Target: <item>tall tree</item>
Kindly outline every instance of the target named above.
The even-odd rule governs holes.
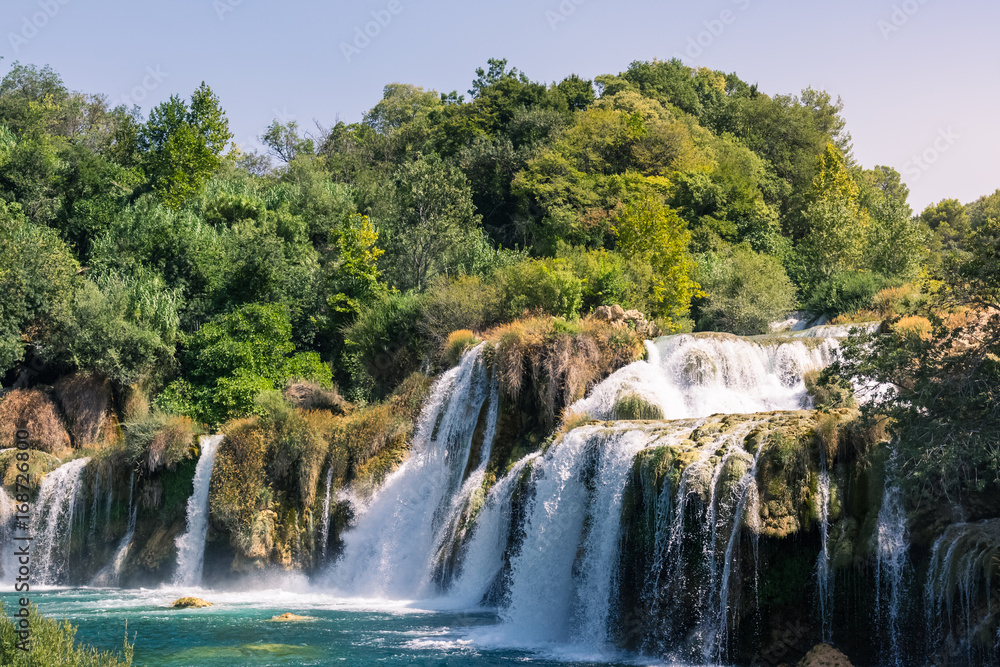
[[[458,169],[444,162],[436,155],[421,157],[401,167],[396,174],[393,200],[395,213],[385,224],[383,237],[386,251],[384,258],[385,272],[400,289],[424,289],[429,279],[437,274],[456,269],[463,245],[480,232],[480,218],[475,212],[468,182]]]
[[[140,145],[146,154],[144,164],[151,186],[165,204],[178,209],[182,203],[200,189],[204,183],[221,165],[221,155],[232,136],[226,116],[212,90],[203,82],[193,94],[189,105],[176,95],[152,110],[140,136]]]

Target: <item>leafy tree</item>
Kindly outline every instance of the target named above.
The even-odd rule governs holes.
[[[209,177],[218,170],[222,162],[221,154],[232,136],[226,116],[212,90],[203,82],[193,94],[189,104],[176,95],[152,110],[148,121],[143,127],[139,138],[140,146],[145,153],[144,165],[152,187],[164,203],[172,208],[179,208],[182,202],[197,192]]]
[[[383,264],[384,270],[398,288],[422,290],[434,275],[457,269],[455,259],[470,235],[479,230],[479,217],[475,214],[468,182],[458,169],[444,162],[436,155],[419,157],[411,163],[403,165],[396,174],[394,193],[394,216],[386,222],[383,237],[386,251]]]
[[[442,104],[439,94],[435,91],[425,91],[422,87],[399,83],[385,85],[383,92],[383,99],[365,115],[364,122],[378,132],[387,135],[413,122],[418,117],[440,108]]]
[[[260,392],[278,389],[291,379],[314,381],[325,387],[331,386],[332,378],[330,368],[321,362],[318,354],[310,352],[296,354],[292,339],[292,327],[286,307],[275,304],[249,304],[207,323],[188,340],[183,359],[184,378],[171,384],[159,399],[161,405],[211,423],[248,415],[256,410],[254,400]]]
[[[870,217],[862,263],[871,270],[895,281],[906,281],[915,277],[926,254],[926,240],[918,221],[913,218],[911,207],[903,200],[877,189],[872,195],[868,196],[865,208]]]
[[[687,250],[690,239],[686,224],[675,212],[653,196],[647,195],[631,203],[627,204],[616,221],[615,232],[617,239],[617,248],[625,257],[647,262],[652,268],[653,275],[649,288],[651,299],[656,308],[655,315],[662,317],[668,326],[673,325],[679,318],[687,313],[692,297],[699,293],[699,287],[692,277],[695,265]]]
[[[931,249],[937,252],[962,250],[965,246],[965,241],[972,228],[966,208],[958,199],[946,199],[928,206],[920,215],[920,221],[928,231],[932,245]]]
[[[76,284],[78,265],[66,245],[53,230],[28,222],[17,204],[0,201],[0,374],[5,373],[23,359],[26,346],[33,346],[45,351],[45,356],[51,357],[55,353],[49,346],[54,330],[68,317]]]
[[[315,153],[315,144],[311,138],[301,136],[297,121],[290,121],[284,124],[275,118],[260,138],[261,142],[269,149],[270,154],[287,164],[300,155],[309,155]]]
[[[583,79],[574,73],[553,87],[554,91],[565,101],[566,106],[569,111],[581,111],[589,106],[595,101],[595,94],[593,82],[589,80]]]
[[[969,238],[970,256],[966,259],[953,259],[946,268],[948,290],[943,293],[944,305],[969,307],[966,315],[934,320],[933,330],[925,333],[904,327],[902,322],[892,322],[885,332],[851,337],[844,349],[844,360],[831,370],[861,386],[879,386],[883,388],[864,408],[867,419],[884,423],[899,446],[901,473],[905,486],[929,504],[958,502],[973,494],[996,488],[1000,480],[1000,459],[997,455],[996,433],[1000,432],[1000,272],[1000,224],[992,220]]]
[[[697,278],[706,295],[697,302],[698,326],[700,330],[724,331],[740,335],[752,335],[768,333],[770,323],[781,319],[795,307],[796,290],[777,258],[737,247],[731,253],[723,254],[710,253],[701,257]]]
[[[969,223],[972,229],[979,229],[987,224],[991,219],[996,220],[1000,219],[1000,188],[992,194],[984,196],[967,206],[966,210],[969,217]]]
[[[808,281],[815,282],[829,277],[837,271],[857,268],[863,256],[870,218],[860,206],[858,187],[852,178],[838,149],[831,143],[821,159],[820,168],[812,186],[813,200],[803,213],[803,227],[804,237],[798,247],[799,273]]]

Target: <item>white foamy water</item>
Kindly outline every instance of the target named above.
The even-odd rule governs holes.
[[[590,395],[569,407],[571,412],[605,420],[613,418],[615,404],[623,395],[634,393],[661,410],[666,420],[705,417],[715,414],[753,413],[779,410],[797,410],[808,406],[808,397],[802,377],[806,372],[823,368],[833,361],[838,342],[834,337],[824,337],[817,341],[801,341],[782,338],[770,342],[725,335],[684,335],[662,338],[648,345],[648,360],[634,363],[618,371],[594,388]]]
[[[201,583],[204,560],[204,551],[208,525],[210,482],[218,447],[222,442],[225,436],[215,435],[200,438],[201,452],[196,468],[193,492],[187,503],[187,530],[178,537],[176,542],[178,553],[174,581],[176,585],[196,585]]]
[[[470,456],[476,427],[484,404],[491,394],[496,398],[482,359],[483,345],[464,354],[460,365],[446,372],[436,383],[419,419],[409,459],[387,479],[386,483],[370,502],[355,527],[344,534],[344,556],[331,567],[329,583],[346,595],[398,599],[410,599],[432,596],[431,576],[435,557],[440,548],[441,532],[452,518]],[[495,433],[495,411],[490,408],[493,424],[486,429]]]
[[[42,480],[31,521],[33,563],[32,582],[41,585],[56,585],[64,583],[63,579],[67,573],[70,553],[70,543],[73,532],[83,471],[91,459],[81,458],[70,462],[45,475]]]

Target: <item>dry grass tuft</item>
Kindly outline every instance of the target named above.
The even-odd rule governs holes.
[[[831,321],[831,324],[836,325],[862,324],[864,323],[880,321],[884,319],[880,312],[869,310],[860,310],[839,315]]]
[[[296,381],[288,384],[284,392],[284,399],[296,407],[306,410],[328,410],[335,413],[342,413],[347,411],[349,404],[339,393],[336,387],[325,389],[315,382]]]
[[[539,403],[543,420],[551,427],[555,425],[556,417],[564,407],[583,397],[590,388],[619,368],[644,357],[643,338],[632,329],[615,327],[611,323],[593,318],[573,322],[551,317],[535,316],[495,328],[484,337],[490,345],[487,358],[505,394],[515,400],[519,399],[526,387],[530,387]]]
[[[61,406],[71,430],[75,448],[89,447],[108,438],[115,439],[115,429],[109,422],[114,419],[112,390],[110,381],[95,375],[85,374],[76,374],[62,378],[55,383],[54,390],[55,396]]]
[[[37,389],[18,389],[6,393],[0,401],[0,441],[3,447],[14,447],[17,430],[26,429],[30,433],[29,446],[34,449],[57,455],[64,454],[71,444],[70,437],[64,426],[54,402],[47,394]]]
[[[452,367],[458,364],[462,356],[466,350],[473,348],[480,343],[479,339],[471,330],[465,329],[452,332],[447,338],[442,355],[445,363],[448,367]]]
[[[927,318],[918,316],[902,318],[892,325],[892,330],[894,334],[902,338],[920,338],[928,341],[933,336],[933,325]]]
[[[59,467],[62,463],[59,459],[43,451],[28,450],[28,486],[32,494],[39,488],[44,475]],[[19,473],[17,466],[20,462],[16,459],[17,449],[10,449],[0,452],[0,482],[12,498],[17,493],[16,484]]]

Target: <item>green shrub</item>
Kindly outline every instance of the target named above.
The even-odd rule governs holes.
[[[349,397],[355,401],[379,400],[389,395],[404,379],[417,370],[430,345],[419,326],[423,299],[419,294],[388,294],[362,311],[356,322],[345,330],[345,365],[350,373],[352,384]]]
[[[481,278],[477,276],[463,276],[456,279],[447,279],[440,277],[432,282],[421,303],[420,331],[439,348],[443,348],[451,333],[458,330],[483,331],[504,321],[509,316],[500,286],[495,278]]]
[[[873,310],[875,296],[887,286],[887,280],[880,275],[869,271],[852,271],[847,270],[837,272],[827,279],[818,283],[811,291],[805,306],[807,310],[832,317],[844,313],[862,310]]]
[[[702,256],[697,277],[706,295],[698,304],[698,328],[702,330],[722,331],[742,335],[767,334],[770,322],[782,319],[795,305],[795,289],[778,259],[742,247],[724,254],[709,253]]]
[[[626,308],[635,308],[644,309],[645,304],[639,299],[635,289],[636,281],[630,278],[629,265],[621,255],[604,249],[592,250],[572,247],[560,242],[557,249],[557,257],[565,262],[574,275],[582,281],[582,307],[585,312],[591,311],[602,305],[610,305],[619,304]]]
[[[517,317],[526,312],[538,311],[571,319],[578,317],[583,305],[583,281],[575,276],[563,260],[530,260],[501,273],[509,316]]]
[[[132,464],[143,463],[150,474],[162,468],[173,470],[177,464],[191,456],[191,451],[201,430],[191,418],[183,415],[173,415],[157,411],[143,419],[125,425],[125,445],[128,459]]]
[[[315,352],[296,353],[287,308],[276,304],[251,304],[220,317],[205,325],[189,339],[184,363],[185,377],[170,384],[155,403],[164,410],[188,415],[200,421],[216,424],[226,420],[259,413],[254,401],[261,392],[282,388],[291,379],[315,382],[326,388],[332,387],[332,371]]]
[[[9,617],[4,605],[0,600],[0,665],[15,667],[128,667],[132,664],[134,644],[129,644],[127,633],[123,642],[121,657],[109,652],[102,652],[75,644],[76,628],[66,620],[58,621],[42,616],[35,605],[30,606],[28,619],[31,635],[28,652],[17,648],[16,623]]]
[[[640,395],[634,392],[628,392],[618,397],[613,408],[612,415],[613,420],[634,421],[655,421],[664,419],[664,414],[658,406],[652,405]]]

